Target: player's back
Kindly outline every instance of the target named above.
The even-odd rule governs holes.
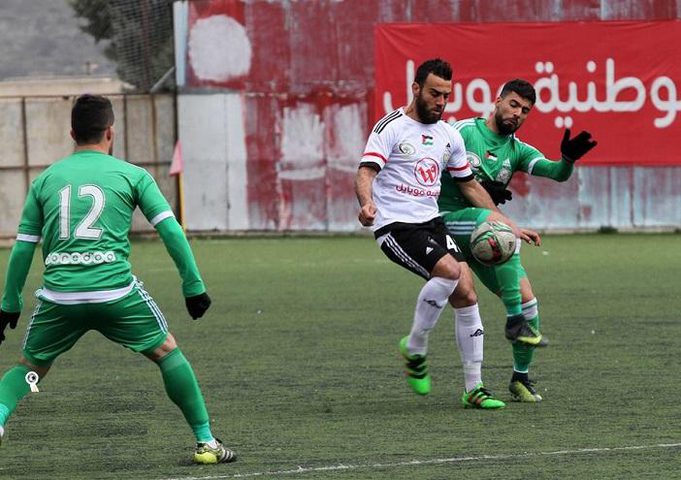
[[[134,211],[139,202],[140,193],[148,182],[154,182],[144,169],[100,152],[87,150],[79,151],[49,167],[34,182],[31,188],[41,221],[41,233],[45,266],[45,286],[56,291],[89,291],[106,290],[127,285],[132,279],[128,257],[130,247],[128,237]],[[30,228],[30,218],[24,228]]]

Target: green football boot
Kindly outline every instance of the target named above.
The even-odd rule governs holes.
[[[542,401],[542,397],[536,390],[534,386],[535,382],[528,379],[515,379],[517,380],[512,380],[509,386],[509,390],[511,394],[512,401],[528,403],[537,403]]]
[[[492,393],[484,387],[482,383],[479,383],[474,389],[469,392],[465,390],[460,400],[465,408],[490,409],[498,409],[503,408],[507,405],[503,401],[496,399]]]
[[[399,349],[406,362],[405,369],[405,373],[407,382],[414,392],[419,395],[426,395],[430,393],[431,387],[431,378],[428,370],[428,366],[426,360],[426,355],[410,355],[407,348],[408,336],[401,339],[399,343]]]

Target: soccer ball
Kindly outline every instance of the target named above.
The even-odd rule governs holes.
[[[514,253],[516,248],[516,238],[511,228],[502,222],[486,221],[477,226],[472,233],[470,239],[470,249],[473,256],[476,260],[486,266],[499,265],[509,260]]]

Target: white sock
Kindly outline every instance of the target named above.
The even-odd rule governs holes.
[[[535,298],[521,305],[523,317],[527,320],[530,320],[537,316],[538,316],[538,302],[536,298]]]
[[[205,443],[211,448],[217,448],[218,445],[216,440],[214,437],[211,441]]]
[[[455,331],[456,341],[462,361],[466,391],[473,390],[477,384],[482,383],[481,372],[483,357],[484,332],[482,322],[479,314],[478,303],[472,306],[455,309]]]
[[[435,326],[443,309],[447,305],[448,299],[458,284],[458,280],[453,280],[440,277],[433,277],[426,282],[421,290],[417,300],[412,327],[407,344],[407,347],[410,354],[416,354],[425,355],[427,351],[429,333]]]

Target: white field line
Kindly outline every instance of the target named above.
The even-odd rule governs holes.
[[[487,460],[499,460],[558,455],[568,456],[589,453],[606,453],[622,451],[681,448],[681,443],[669,443],[665,444],[640,445],[632,446],[583,448],[541,452],[527,452],[511,454],[487,455],[404,461],[400,462],[364,464],[343,464],[315,467],[307,467],[299,466],[293,469],[272,471],[215,475],[196,477],[188,477],[166,478],[162,480],[207,480],[267,477],[273,477],[321,472],[382,469],[398,468],[408,466],[433,465],[449,464]]]

